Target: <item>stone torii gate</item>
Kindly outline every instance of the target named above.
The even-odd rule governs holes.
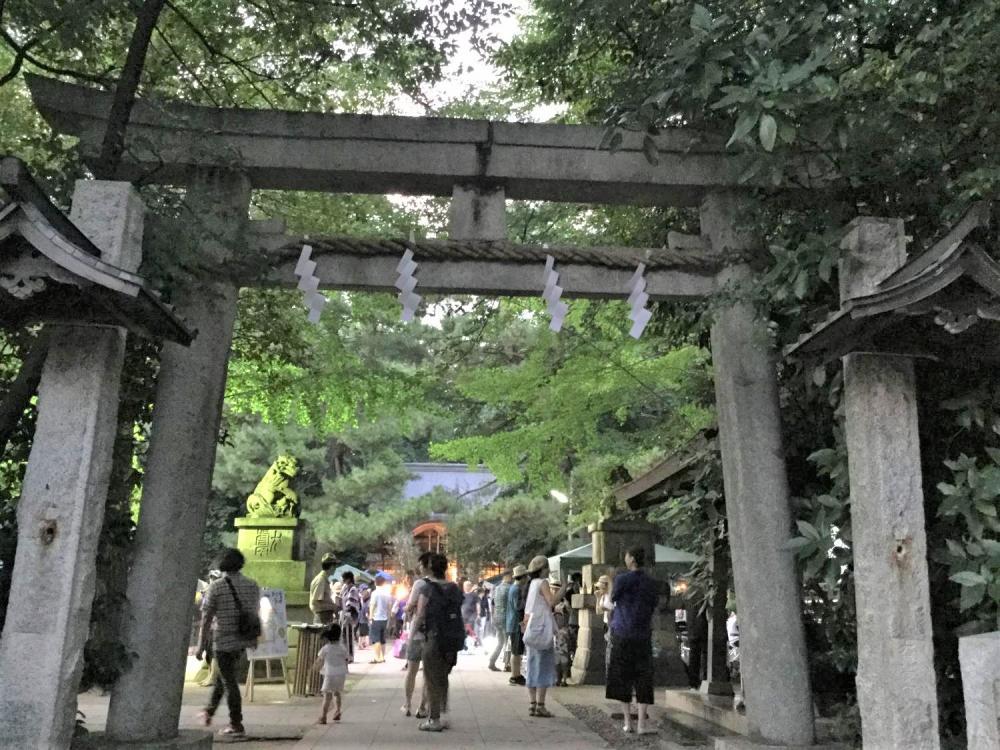
[[[700,206],[701,237],[678,237],[667,250],[548,248],[557,259],[566,296],[625,297],[625,282],[641,259],[649,268],[649,293],[654,300],[703,298],[727,283],[752,277],[747,260],[759,242],[740,227],[742,159],[726,153],[721,140],[679,128],[659,136],[660,164],[648,165],[638,138],[628,137],[616,155],[597,149],[604,131],[593,127],[497,123],[481,121],[218,109],[140,100],[133,111],[120,179],[187,186],[186,204],[201,232],[200,253],[217,271],[175,293],[174,306],[200,334],[190,348],[164,346],[135,552],[128,593],[131,614],[124,633],[127,648],[139,655],[132,669],[116,684],[109,709],[108,734],[121,741],[153,741],[176,736],[189,622],[239,285],[262,283],[292,285],[291,268],[300,243],[272,222],[248,222],[249,192],[255,188],[452,196],[451,240],[416,244],[422,290],[452,293],[539,295],[543,250],[506,242],[505,198],[641,205]],[[712,330],[718,414],[743,644],[749,720],[756,738],[773,745],[805,746],[814,741],[813,716],[800,608],[800,591],[792,554],[783,548],[792,526],[782,445],[774,354],[766,345],[766,323],[744,302],[720,310]],[[37,108],[56,131],[77,136],[85,159],[96,156],[110,106],[110,94],[36,77],[27,77]],[[331,239],[314,242],[322,283],[331,288],[389,290],[402,243]],[[273,271],[263,279],[228,273],[251,250],[273,259]],[[172,229],[151,223],[148,242],[170,240]],[[823,172],[803,160],[802,181]]]

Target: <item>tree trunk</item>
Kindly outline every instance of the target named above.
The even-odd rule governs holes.
[[[7,445],[37,389],[48,350],[49,331],[43,328],[35,338],[24,357],[17,375],[0,405],[0,449],[5,451]]]
[[[120,164],[124,149],[126,132],[152,35],[167,0],[146,0],[138,12],[125,63],[116,88],[99,159],[93,170],[99,179],[113,179]]]

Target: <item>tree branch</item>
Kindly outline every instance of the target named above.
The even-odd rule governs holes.
[[[125,137],[152,35],[166,0],[146,0],[138,11],[124,66],[117,84],[98,160],[94,167],[95,176],[101,179],[114,179],[124,151]]]
[[[208,86],[204,83],[194,70],[189,66],[163,32],[158,27],[155,32],[181,67],[191,78],[199,88],[216,107],[222,107],[221,103],[215,97]]]
[[[219,58],[234,66],[240,73],[246,81],[268,106],[275,107],[274,102],[270,98],[257,84],[253,79],[264,80],[277,80],[275,76],[269,75],[251,67],[215,46],[202,30],[181,10],[170,0],[165,0],[166,7],[175,13],[182,22],[194,35],[205,50],[213,57]]]
[[[0,404],[0,451],[4,451],[37,389],[47,354],[50,336],[49,329],[43,327],[32,343],[24,357],[17,375]]]

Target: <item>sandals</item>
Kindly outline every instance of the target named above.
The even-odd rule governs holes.
[[[529,709],[529,716],[533,717],[537,715],[537,702],[531,701]]]
[[[405,717],[409,717],[412,715],[411,712],[411,708],[405,705],[400,708],[401,713],[403,713]]]
[[[540,718],[550,718],[554,716],[551,712],[547,710],[544,703],[538,703],[533,715]]]
[[[424,719],[428,717],[427,711],[422,709],[418,709],[414,716],[419,719]]]

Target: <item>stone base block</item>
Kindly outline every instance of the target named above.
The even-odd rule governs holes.
[[[257,560],[248,558],[241,573],[253,579],[262,587],[282,589],[286,592],[300,592],[307,588],[305,579],[306,575],[306,563],[301,561],[287,560]]]
[[[210,731],[198,730],[180,730],[178,736],[172,739],[149,741],[121,741],[108,738],[104,732],[92,732],[85,736],[74,738],[72,745],[72,750],[211,750],[213,742],[213,735]]]
[[[689,689],[669,689],[664,692],[665,698],[661,705],[683,714],[687,714],[740,735],[747,735],[751,729],[747,716],[734,710],[732,697],[708,695]]]
[[[703,680],[699,688],[700,693],[707,695],[727,696],[731,698],[735,695],[732,684],[729,682]]]
[[[760,743],[744,738],[725,737],[727,738],[715,738],[714,750],[848,750],[849,745],[843,744],[810,745],[806,746],[798,745],[780,745]]]

